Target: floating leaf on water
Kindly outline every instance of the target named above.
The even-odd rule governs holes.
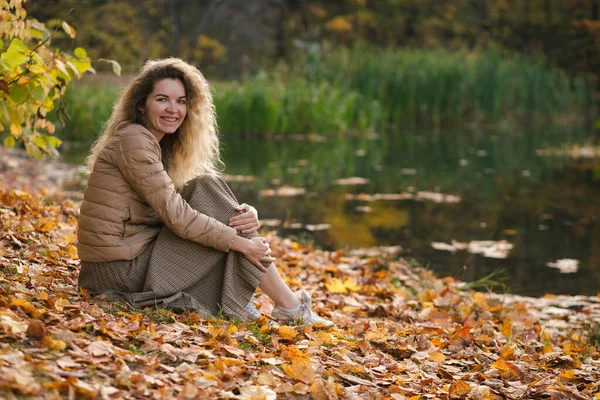
[[[259,221],[261,225],[262,226],[273,227],[277,227],[281,225],[282,221],[279,219],[262,219],[260,220]]]
[[[469,243],[467,251],[476,254],[481,254],[485,257],[492,258],[507,258],[509,251],[513,248],[512,244],[504,240],[500,241],[472,241]]]
[[[355,151],[355,155],[359,157],[362,157],[366,155],[366,150],[362,149],[359,149]]]
[[[317,231],[326,230],[331,228],[331,225],[329,224],[324,223],[320,224],[314,224],[316,225],[310,224],[306,224],[304,228],[310,231]]]
[[[439,192],[433,192],[419,191],[416,196],[415,199],[419,201],[424,200],[429,200],[438,203],[447,203],[449,204],[454,203],[458,203],[461,201],[460,197],[454,195],[438,193]]]
[[[479,254],[489,258],[506,258],[509,252],[513,247],[513,245],[504,240],[500,241],[472,241],[468,243],[460,242],[453,240],[451,244],[440,242],[432,242],[431,245],[436,250],[455,252],[459,250],[466,250],[471,253],[475,254]]]
[[[348,178],[344,178],[338,179],[333,181],[334,184],[341,185],[358,185],[367,184],[370,180],[365,178],[359,177],[350,177]]]
[[[221,178],[227,182],[253,182],[257,180],[256,176],[240,175],[232,175],[224,174],[220,176],[222,177]]]
[[[417,174],[417,170],[413,168],[402,168],[400,171],[401,174],[406,175],[415,175]]]
[[[284,186],[277,189],[267,189],[262,191],[262,196],[278,196],[285,197],[302,195],[306,193],[306,188],[296,188],[288,186]]]
[[[367,213],[371,212],[371,207],[367,206],[358,206],[354,209],[358,212],[362,212]]]
[[[283,224],[283,228],[290,229],[302,229],[304,225],[301,223],[295,222],[291,222],[285,221]]]
[[[449,244],[441,242],[432,242],[431,244],[434,249],[444,251],[448,251],[455,252],[458,250],[466,250],[468,247],[468,243],[460,242],[458,242],[454,240],[452,240],[451,244]]]
[[[573,259],[560,259],[555,262],[550,262],[546,263],[546,266],[558,269],[562,273],[576,273],[579,268],[579,260]]]

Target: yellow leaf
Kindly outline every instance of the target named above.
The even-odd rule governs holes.
[[[213,325],[209,327],[209,333],[213,339],[221,339],[226,338],[229,336],[226,330],[223,326],[215,325]]]
[[[466,382],[462,380],[458,380],[454,382],[453,382],[449,389],[449,394],[452,395],[462,396],[466,395],[471,391],[472,387]]]
[[[299,243],[297,242],[293,242],[292,241],[291,246],[294,251],[298,251],[302,250],[303,246]]]
[[[230,335],[236,333],[238,331],[238,327],[235,325],[233,324],[228,327],[228,332]]]
[[[564,380],[573,380],[575,377],[575,372],[572,370],[568,370],[561,372],[559,375],[560,378]]]
[[[419,395],[414,395],[416,396],[411,396],[406,398],[406,400],[420,400],[421,398],[421,396]]]
[[[284,340],[291,340],[295,338],[297,334],[296,330],[292,327],[288,326],[281,326],[279,329],[279,333]]]
[[[386,336],[389,330],[389,328],[385,327],[381,328],[377,328],[371,329],[366,333],[365,333],[364,337],[366,340],[373,341],[383,340]]]
[[[334,278],[324,284],[330,293],[345,293],[349,291],[354,292],[358,291],[363,287],[359,284],[352,278],[347,278],[343,280],[338,278]]]
[[[49,349],[49,350],[62,351],[66,349],[66,344],[64,341],[60,340],[55,340],[49,336],[46,336],[41,340],[40,345],[41,347]]]
[[[508,344],[500,348],[500,357],[506,360],[514,359],[514,346]]]
[[[12,123],[11,125],[10,123],[10,129],[11,135],[18,139],[19,138],[21,137],[22,133],[22,129],[21,125],[16,124]]]
[[[472,302],[473,304],[478,306],[481,309],[485,311],[489,310],[489,306],[486,299],[484,294],[479,292],[477,292],[473,295]]]
[[[331,397],[327,394],[323,381],[319,378],[317,378],[312,384],[310,388],[310,394],[312,399],[319,400],[327,400]]]
[[[328,282],[324,283],[327,289],[330,293],[346,293],[347,289],[344,283],[341,279],[337,278],[334,278]]]
[[[54,218],[47,217],[43,217],[38,220],[36,226],[36,230],[40,232],[49,232],[57,228],[57,224]]]
[[[505,337],[509,338],[512,334],[513,330],[513,326],[511,321],[507,319],[505,319],[500,329],[500,330]]]
[[[349,278],[344,280],[344,285],[348,291],[354,292],[358,291],[363,287],[357,283],[353,278]]]
[[[442,364],[445,360],[446,358],[444,354],[438,351],[435,352],[431,354],[430,354],[429,358],[439,364]]]

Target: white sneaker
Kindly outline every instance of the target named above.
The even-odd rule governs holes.
[[[259,319],[261,315],[259,311],[257,309],[254,304],[254,298],[252,297],[246,307],[246,317],[251,321],[255,321]]]
[[[294,308],[285,308],[278,305],[275,306],[271,314],[273,318],[280,322],[293,322],[299,325],[313,324],[317,326],[330,327],[334,325],[334,323],[315,314],[311,309],[311,305],[312,301],[309,293],[303,290],[299,298],[302,304]]]

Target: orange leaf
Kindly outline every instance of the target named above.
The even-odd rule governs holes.
[[[560,378],[564,380],[573,380],[575,377],[575,372],[572,370],[568,370],[561,372],[559,375]]]
[[[281,336],[284,340],[291,340],[295,338],[297,334],[296,330],[292,327],[288,326],[281,326],[278,331]]]
[[[47,217],[43,217],[38,220],[36,226],[36,230],[40,232],[48,232],[53,230],[57,228],[57,224],[54,218]]]
[[[514,346],[508,344],[500,348],[500,357],[506,360],[514,359]]]
[[[461,338],[466,339],[471,337],[470,331],[472,328],[472,326],[464,326],[463,328],[458,331],[458,336]]]
[[[50,350],[62,351],[66,349],[66,344],[64,341],[60,340],[55,340],[49,336],[46,336],[41,340],[40,345],[41,347],[46,348]]]
[[[462,380],[458,380],[454,382],[453,382],[449,389],[449,394],[454,395],[461,396],[466,395],[471,391],[472,387],[466,382]]]
[[[501,356],[491,366],[501,371],[500,376],[504,379],[517,379],[521,375],[521,371],[513,364],[504,360]]]
[[[291,363],[282,366],[283,371],[289,376],[308,384],[313,382],[315,378],[315,374],[308,355],[303,353],[299,349],[292,347],[288,347],[287,350]]]
[[[386,326],[382,328],[374,328],[369,330],[364,336],[365,339],[370,341],[374,341],[383,340],[386,336],[389,330]]]
[[[445,360],[446,358],[444,354],[438,351],[435,352],[429,355],[429,359],[430,359],[434,361],[439,364],[442,364]]]
[[[20,307],[25,311],[30,314],[35,316],[39,313],[37,309],[30,303],[27,300],[19,298],[13,297],[10,303],[14,306]]]

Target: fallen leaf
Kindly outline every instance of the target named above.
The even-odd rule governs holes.
[[[462,380],[457,380],[452,383],[452,384],[449,389],[449,395],[464,396],[466,395],[471,391],[472,387],[468,383]]]

